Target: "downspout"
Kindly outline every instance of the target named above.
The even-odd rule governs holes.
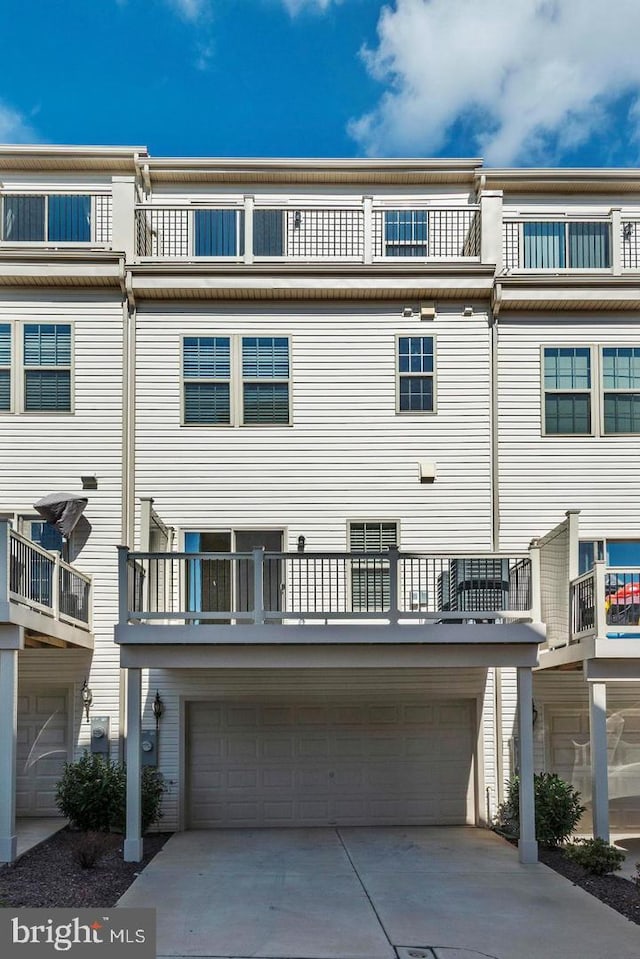
[[[498,318],[500,310],[502,294],[502,285],[496,282],[492,299],[490,320],[491,326],[490,357],[491,373],[491,475],[492,497],[492,551],[498,551],[500,544],[500,517],[498,395]],[[494,667],[494,711],[495,733],[496,781],[497,803],[501,804],[504,800],[505,781],[504,766],[502,694],[503,687],[502,668]]]

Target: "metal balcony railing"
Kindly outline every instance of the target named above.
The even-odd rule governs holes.
[[[4,583],[0,581],[0,586],[8,604],[15,603],[51,617],[56,620],[89,629],[91,620],[92,592],[91,577],[79,571],[61,559],[58,553],[50,552],[11,529],[6,521],[0,521],[0,571],[3,575]]]
[[[575,643],[589,637],[605,638],[640,638],[640,569],[606,566],[604,561],[597,561],[592,569],[570,583],[570,642]]]
[[[94,246],[103,247],[111,245],[113,232],[113,197],[108,193],[85,193],[2,192],[0,196],[0,247],[43,247],[68,248]]]
[[[120,547],[120,623],[207,624],[286,624],[358,622],[402,623],[447,622],[508,622],[537,619],[539,578],[528,554],[514,556],[497,553],[439,555],[403,553],[393,549],[383,552],[328,552],[298,553],[254,551],[230,553],[132,553]]]
[[[397,210],[374,208],[368,204],[348,207],[238,207],[216,208],[192,206],[146,204],[136,208],[136,252],[138,257],[154,259],[217,259],[244,262],[340,260],[346,262],[372,263],[390,260],[469,259],[480,260],[480,209],[478,205],[440,208],[427,207]]]

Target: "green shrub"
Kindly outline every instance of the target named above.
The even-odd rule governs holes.
[[[558,846],[568,839],[576,827],[585,808],[580,802],[580,793],[553,773],[534,774],[535,818],[537,840],[546,846]],[[507,796],[505,802],[499,808],[496,823],[498,829],[515,838],[519,838],[519,776],[514,776],[507,784]]]
[[[565,847],[565,855],[571,860],[584,868],[591,874],[601,876],[621,869],[625,856],[624,852],[600,838],[592,839],[579,839]]]
[[[126,767],[99,756],[86,754],[77,761],[66,764],[56,792],[56,803],[61,812],[76,828],[86,832],[123,831],[126,819]],[[161,802],[165,787],[161,774],[151,767],[143,767],[142,780],[142,832],[161,818]]]

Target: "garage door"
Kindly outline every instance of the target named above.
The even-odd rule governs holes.
[[[624,831],[640,827],[640,709],[635,708],[608,709],[607,729],[609,780],[609,812],[611,829]],[[591,828],[591,774],[589,741],[590,737],[588,712],[586,708],[557,709],[550,706],[547,719],[548,737],[548,770],[555,772],[579,790],[587,810],[581,822],[581,828],[587,829]]]
[[[16,804],[16,814],[24,816],[55,816],[60,814],[55,802],[56,787],[63,771],[64,763],[68,760],[69,746],[67,704],[68,694],[63,688],[42,692],[18,692],[18,721]]]
[[[462,824],[474,822],[473,783],[474,702],[422,702],[399,703],[265,704],[191,703],[188,712],[188,810],[190,827],[251,826],[418,824]]]

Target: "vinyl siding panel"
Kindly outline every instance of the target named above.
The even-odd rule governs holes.
[[[0,322],[69,322],[73,329],[73,387],[75,412],[71,414],[0,414],[0,446],[3,451],[3,466],[0,476],[0,512],[36,515],[32,504],[45,494],[60,491],[81,492],[81,474],[96,474],[99,489],[85,492],[89,502],[84,516],[90,526],[72,540],[72,562],[80,569],[93,575],[95,649],[90,671],[85,665],[82,678],[76,676],[68,681],[81,684],[86,674],[93,692],[93,715],[110,715],[114,757],[117,751],[119,703],[119,651],[113,641],[113,627],[117,617],[117,546],[121,541],[122,394],[122,309],[120,299],[112,295],[43,294],[42,298],[23,296],[2,297],[0,301]],[[53,679],[59,684],[67,678],[68,651],[29,651],[29,662],[51,664]]]
[[[502,314],[499,319],[498,375],[499,397],[499,465],[501,512],[501,549],[524,549],[533,536],[543,535],[562,520],[567,509],[580,509],[580,533],[583,538],[607,536],[640,539],[640,514],[636,508],[636,491],[640,482],[640,457],[634,455],[639,437],[618,435],[594,436],[542,436],[541,348],[545,346],[640,346],[640,328],[637,315],[560,315]],[[595,404],[599,402],[598,382],[593,378]]]

